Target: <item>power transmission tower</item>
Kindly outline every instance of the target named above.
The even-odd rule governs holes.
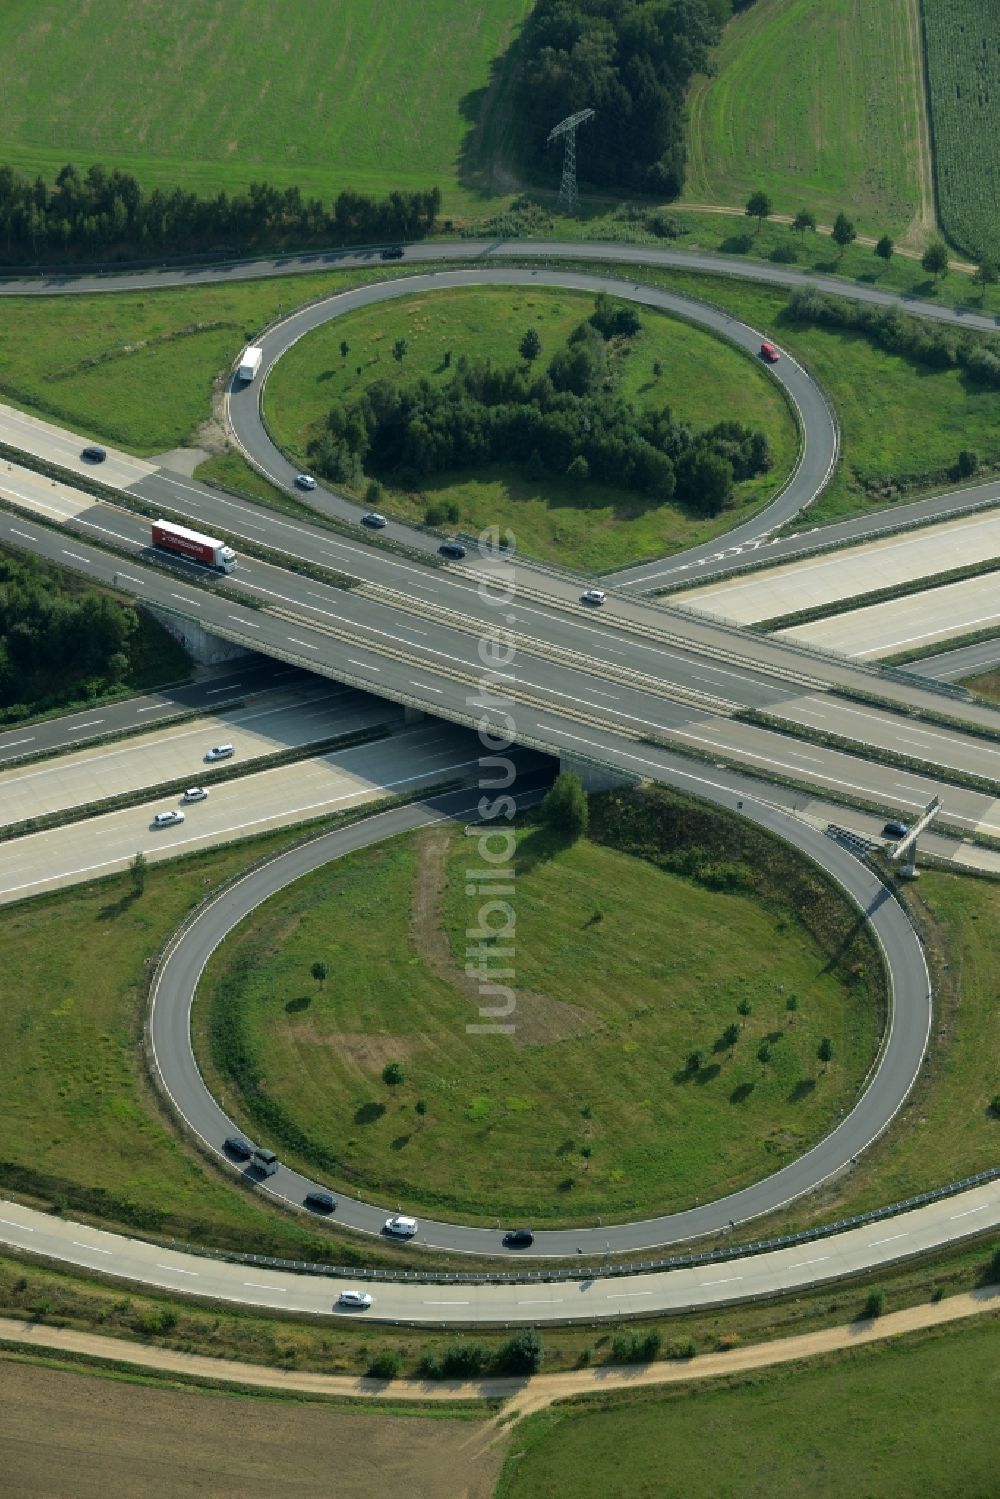
[[[576,175],[576,131],[579,126],[594,117],[595,111],[589,108],[577,112],[566,118],[554,127],[547,138],[547,145],[560,136],[564,137],[564,158],[559,197],[560,204],[568,214],[573,214],[577,206],[578,198]]]

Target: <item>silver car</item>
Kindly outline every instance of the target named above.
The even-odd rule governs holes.
[[[371,1294],[358,1290],[343,1290],[338,1299],[338,1304],[366,1309],[370,1308],[374,1302]]]

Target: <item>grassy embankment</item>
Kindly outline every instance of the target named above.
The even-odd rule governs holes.
[[[770,474],[737,485],[732,508],[709,520],[597,482],[578,483],[553,477],[532,482],[517,468],[490,467],[477,474],[434,475],[417,494],[391,488],[385,503],[397,514],[422,521],[428,502],[455,506],[459,529],[475,532],[492,522],[514,530],[521,551],[584,568],[619,567],[635,557],[677,550],[727,530],[765,504],[786,478],[799,446],[795,424],[780,389],[740,351],[685,321],[643,310],[641,333],[611,357],[616,392],[640,409],[670,407],[676,418],[703,429],[728,414],[769,436],[775,460]],[[488,287],[422,295],[357,311],[300,340],[267,382],[266,415],[273,437],[304,467],[309,440],[319,433],[332,403],[353,401],[377,379],[409,386],[422,378],[445,385],[453,378],[452,364],[460,358],[490,359],[502,369],[522,364],[517,345],[530,326],[537,328],[543,346],[536,367],[540,373],[577,325],[590,317],[595,301],[589,294],[544,289]],[[392,358],[393,345],[402,337],[408,346],[403,361]]]
[[[854,913],[784,846],[659,792],[595,801],[596,839],[565,845],[538,825],[520,829],[517,860],[517,1004],[514,1036],[468,1034],[478,1017],[478,989],[464,974],[465,931],[475,923],[479,900],[465,894],[468,842],[446,829],[357,854],[279,894],[229,938],[212,961],[196,1005],[196,1044],[206,1072],[250,1130],[325,1178],[428,1212],[548,1223],[647,1216],[732,1190],[803,1150],[851,1101],[879,1042],[881,982],[875,950],[853,931]],[[827,1070],[816,1058],[821,1038],[832,1037],[835,1060]],[[405,1081],[390,1087],[381,1073],[396,1060]],[[319,985],[309,975],[314,961],[325,962],[330,977]],[[851,956],[830,960],[841,937]],[[739,1028],[731,1045],[722,1038],[730,1024]]]
[[[496,1499],[539,1499],[563,1492],[568,1473],[577,1499],[648,1499],[684,1495],[688,1499],[808,1499],[843,1499],[850,1495],[877,1495],[879,1499],[908,1499],[915,1493],[933,1494],[936,1499],[968,1499],[995,1493],[995,1457],[989,1437],[1000,1387],[996,1370],[997,1322],[990,1319],[774,1370],[673,1389],[566,1402],[530,1417],[515,1431]]]

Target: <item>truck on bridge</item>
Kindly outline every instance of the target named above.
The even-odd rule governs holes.
[[[152,541],[154,546],[226,574],[232,573],[236,566],[236,555],[232,548],[222,542],[161,518],[152,524]]]

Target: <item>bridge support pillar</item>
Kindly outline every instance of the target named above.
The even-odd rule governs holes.
[[[424,721],[426,715],[424,710],[415,706],[408,705],[404,705],[404,723],[409,724],[414,724]]]
[[[150,613],[184,648],[196,663],[203,665],[210,665],[253,654],[250,650],[212,634],[199,623],[147,605]]]
[[[618,787],[636,785],[640,778],[605,766],[600,765],[564,752],[560,757],[560,771],[573,773],[578,776],[585,791],[589,793],[603,792]]]

